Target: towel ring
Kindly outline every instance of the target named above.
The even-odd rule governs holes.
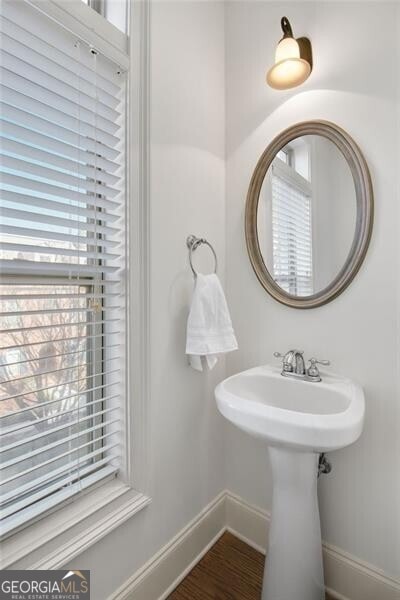
[[[194,277],[197,277],[197,273],[193,266],[192,259],[192,253],[202,244],[206,245],[209,247],[213,254],[215,262],[214,274],[216,274],[218,265],[217,256],[215,251],[212,245],[204,238],[198,238],[193,235],[187,237],[186,243],[189,250],[189,260],[191,269],[193,273]]]

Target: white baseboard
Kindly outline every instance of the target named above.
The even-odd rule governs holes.
[[[227,530],[240,539],[261,553],[265,555],[269,532],[270,514],[266,511],[260,509],[249,504],[237,496],[228,491],[226,494],[226,522]]]
[[[269,513],[251,505],[228,491],[219,494],[203,511],[109,598],[109,600],[165,600],[225,531],[229,531],[257,550],[264,553],[267,543],[270,517]],[[328,544],[323,545],[326,589],[335,600],[400,600],[400,583],[386,576],[375,568]]]
[[[338,600],[400,600],[400,583],[386,576],[376,568],[337,548],[328,544],[324,543],[323,548],[326,589],[332,597]],[[252,506],[233,494],[227,491],[226,499],[227,529],[253,547],[264,553],[266,548],[270,517],[269,513]]]
[[[191,522],[182,530],[149,561],[114,593],[110,596],[109,600],[164,600],[172,592],[226,530],[225,520],[226,492],[222,492]]]
[[[327,583],[327,588],[331,595],[338,600],[400,600],[400,582],[389,577],[372,565],[366,563],[331,545],[323,543],[325,579]]]

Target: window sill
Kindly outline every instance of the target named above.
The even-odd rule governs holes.
[[[151,499],[143,494],[134,490],[116,478],[89,492],[42,519],[16,533],[2,542],[2,550],[0,564],[0,569],[12,568],[27,569],[56,569],[61,567],[112,531],[146,506],[150,504]]]

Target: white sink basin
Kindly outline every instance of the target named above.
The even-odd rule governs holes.
[[[282,376],[280,369],[270,366],[261,366],[235,375],[218,384],[215,394],[219,411],[232,423],[246,432],[265,441],[268,446],[273,475],[273,485],[272,518],[270,526],[262,600],[323,600],[325,596],[323,572],[321,535],[317,491],[318,458],[320,453],[345,447],[356,441],[362,431],[365,408],[363,389],[351,380],[322,372],[322,382],[312,382]]]
[[[291,447],[316,452],[332,451],[353,443],[361,434],[364,417],[365,406],[362,388],[350,380],[322,372],[322,382],[309,382],[282,376],[280,369],[270,366],[261,366],[242,372],[227,379],[217,386],[215,393],[219,410],[230,421],[243,430],[255,436],[265,439],[270,445]]]

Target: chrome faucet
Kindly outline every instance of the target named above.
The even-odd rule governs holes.
[[[321,381],[320,373],[317,364],[321,364],[325,366],[330,365],[330,361],[313,358],[309,359],[310,365],[306,370],[303,354],[305,352],[295,349],[294,350],[290,350],[284,355],[278,352],[274,352],[274,356],[278,358],[282,358],[282,370],[281,375],[283,376],[296,378],[312,382],[317,382]]]

